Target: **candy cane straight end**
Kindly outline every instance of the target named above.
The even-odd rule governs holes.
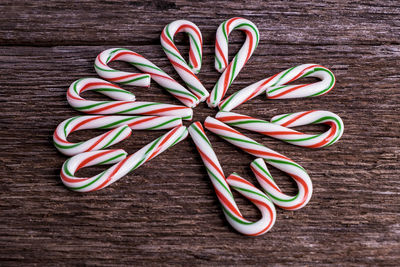
[[[214,108],[218,106],[218,105],[217,101],[213,100],[212,101],[210,96],[209,96],[206,101],[207,104],[209,108]]]
[[[207,116],[204,122],[205,129],[206,128],[208,127],[206,126],[214,120],[216,119],[210,116]]]
[[[184,120],[191,121],[193,118],[193,110],[192,108],[188,108],[188,109],[185,114],[186,115],[181,118]]]

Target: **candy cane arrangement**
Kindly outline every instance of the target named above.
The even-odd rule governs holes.
[[[203,37],[198,26],[187,20],[174,21],[165,26],[160,37],[161,46],[172,65],[186,86],[184,87],[164,71],[140,54],[124,48],[111,48],[100,53],[95,60],[95,70],[101,78],[83,78],[73,82],[67,91],[67,102],[76,110],[87,114],[67,119],[58,125],[53,135],[54,146],[62,153],[71,157],[64,162],[60,174],[63,185],[76,192],[89,192],[103,189],[130,173],[190,135],[203,162],[227,221],[236,230],[244,235],[255,236],[261,235],[271,230],[276,220],[276,206],[286,210],[297,210],[303,208],[310,201],[313,191],[311,179],[303,167],[291,159],[246,136],[233,128],[235,127],[259,133],[295,145],[308,148],[320,148],[330,146],[337,142],[343,134],[344,124],[339,116],[329,111],[315,110],[290,113],[275,116],[269,121],[229,111],[265,92],[268,99],[278,99],[312,97],[327,94],[334,86],[336,81],[333,73],[329,69],[317,64],[305,64],[293,67],[252,84],[223,99],[228,90],[258,46],[260,35],[256,25],[247,19],[235,17],[224,21],[217,29],[215,48],[215,69],[222,74],[209,94],[197,75],[202,67],[203,47]],[[257,187],[236,173],[226,176],[201,123],[196,121],[187,129],[182,122],[193,118],[193,108],[205,100],[210,108],[218,107],[219,111],[214,118],[208,117],[204,123],[205,128],[233,145],[256,157],[249,165],[262,190]],[[185,106],[136,100],[135,95],[115,84],[148,88],[152,79]],[[129,156],[123,149],[108,149],[112,146],[132,136],[137,130],[169,131]],[[297,183],[298,193],[293,196],[283,193],[269,171],[267,164],[279,169],[290,176]],[[260,210],[261,218],[254,222],[245,219],[236,204],[232,189],[251,201]],[[234,29],[245,32],[246,39],[242,47],[232,60],[228,63],[228,36]],[[74,143],[67,140],[70,134],[78,130],[102,129],[107,132],[88,140]],[[189,61],[185,60],[178,50],[174,42],[174,36],[182,31],[189,36]],[[78,177],[74,174],[81,168],[109,164],[114,164],[104,171],[92,177]],[[325,124],[330,128],[319,134],[307,134],[293,129],[294,127],[314,124]],[[125,61],[144,73],[138,73],[116,70],[108,65],[114,61]],[[112,99],[107,101],[88,100],[81,95],[88,91],[95,91]],[[290,84],[305,76],[319,78],[318,82],[303,84]]]

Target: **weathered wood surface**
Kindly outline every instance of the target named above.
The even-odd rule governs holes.
[[[141,265],[290,265],[398,265],[400,258],[400,170],[399,166],[400,58],[400,6],[397,1],[337,2],[298,1],[294,3],[249,1],[245,4],[219,1],[189,3],[162,1],[147,2],[91,1],[72,2],[68,1],[6,1],[0,2],[0,99],[1,103],[0,154],[0,265]],[[252,133],[248,135],[294,159],[307,169],[314,183],[314,195],[308,207],[296,212],[279,210],[276,224],[271,232],[256,238],[244,237],[229,227],[223,216],[200,158],[190,140],[184,141],[105,190],[88,194],[71,193],[61,184],[58,174],[65,157],[56,151],[51,142],[52,133],[59,122],[78,113],[68,106],[65,96],[66,88],[77,78],[94,76],[93,63],[95,56],[105,48],[121,46],[139,52],[176,77],[159,44],[159,34],[166,23],[179,18],[190,19],[201,28],[205,40],[203,69],[199,77],[207,88],[212,88],[219,75],[213,68],[213,47],[215,30],[224,19],[239,15],[250,19],[260,28],[261,42],[253,56],[231,88],[230,92],[287,68],[302,63],[319,63],[332,69],[337,77],[337,85],[327,96],[310,99],[275,101],[259,97],[234,110],[268,119],[277,114],[313,109],[325,109],[339,114],[345,122],[345,132],[341,140],[331,147],[318,150],[303,149]],[[255,183],[248,166],[252,158],[208,133],[226,173],[237,171]],[[133,88],[138,99],[175,103],[179,103],[154,84],[149,90]],[[161,133],[138,132],[135,136],[117,146],[133,152]],[[294,186],[286,176],[271,170],[285,191],[294,192]],[[257,211],[241,198],[237,200],[247,218],[257,219]],[[201,120],[216,113],[202,105],[195,110],[195,120]],[[231,39],[232,53],[240,47],[244,37],[234,32]],[[184,52],[187,40],[179,35],[178,42]],[[84,132],[75,138],[83,139],[96,133]],[[92,174],[99,168],[85,171]]]

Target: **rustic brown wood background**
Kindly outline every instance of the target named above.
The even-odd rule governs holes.
[[[280,1],[263,2],[251,0],[244,3],[219,1],[195,2],[175,1],[29,1],[1,0],[0,5],[0,99],[1,103],[0,152],[1,172],[0,195],[0,265],[148,265],[338,265],[398,265],[400,260],[400,170],[399,166],[400,102],[400,5],[398,1],[298,1],[291,3]],[[77,78],[96,76],[93,66],[95,56],[106,48],[125,47],[140,53],[177,78],[159,44],[160,31],[168,23],[177,19],[189,19],[200,27],[204,37],[204,65],[199,77],[210,90],[220,75],[213,69],[213,53],[216,29],[221,22],[234,16],[242,16],[251,20],[258,26],[261,36],[260,45],[231,88],[230,92],[295,65],[306,63],[319,63],[332,69],[337,78],[337,86],[328,94],[319,98],[275,101],[259,97],[234,111],[268,119],[277,114],[314,109],[325,109],[339,114],[345,122],[345,132],[341,140],[330,148],[313,150],[296,147],[256,134],[246,132],[249,136],[294,159],[307,169],[314,183],[314,196],[307,207],[294,213],[278,209],[277,221],[272,231],[260,237],[252,238],[239,235],[227,224],[200,159],[189,138],[108,188],[94,193],[80,194],[66,190],[59,178],[59,170],[66,158],[53,148],[51,135],[59,122],[79,114],[67,105],[66,88]],[[208,132],[226,173],[236,171],[256,183],[248,168],[252,158]],[[179,103],[153,83],[151,89],[132,88],[139,100]],[[131,138],[118,145],[131,153],[158,136],[160,132],[138,132]],[[271,170],[285,191],[295,193],[295,186],[284,174]],[[246,217],[253,220],[258,218],[257,210],[241,198],[237,200]],[[232,56],[241,45],[245,37],[235,31],[230,38]],[[195,109],[195,120],[201,120],[216,112],[203,105]],[[179,35],[176,40],[182,53],[187,53],[187,36]],[[72,136],[82,140],[98,133],[89,131]],[[93,174],[100,169],[95,168],[80,173]],[[121,68],[129,69],[125,64],[115,64]]]

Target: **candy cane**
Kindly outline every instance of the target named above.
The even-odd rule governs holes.
[[[339,116],[329,111],[313,110],[307,111],[279,115],[272,118],[271,122],[258,119],[252,117],[231,112],[220,112],[216,114],[216,119],[229,125],[256,132],[299,146],[311,148],[317,148],[329,146],[333,144],[339,140],[343,133],[344,127],[342,120]],[[321,123],[326,124],[331,127],[323,133],[313,135],[307,134],[293,130],[287,127],[293,127],[312,124],[319,124]]]
[[[59,151],[64,154],[70,156],[75,155],[79,153],[104,149],[117,143],[127,138],[131,135],[131,130],[153,130],[170,129],[182,125],[182,121],[179,117],[164,116],[166,117],[148,116],[78,116],[66,120],[59,124],[54,133],[53,138],[54,144]],[[114,129],[101,135],[86,141],[75,143],[70,142],[66,139],[71,133],[80,130],[85,130],[87,129]]]
[[[223,111],[230,111],[238,106],[251,99],[267,91],[267,97],[271,99],[299,98],[302,97],[310,97],[322,95],[327,93],[335,86],[335,78],[332,72],[328,69],[320,65],[312,64],[303,64],[283,71],[270,77],[257,82],[246,87],[236,92],[222,101],[219,105],[219,109]],[[305,77],[315,77],[321,79],[320,81],[308,84],[292,85],[287,84],[296,80]]]
[[[134,101],[134,97],[127,91],[102,79],[92,78],[83,78],[72,83],[67,92],[67,99],[70,105],[77,110],[90,114],[121,114],[132,115],[136,114],[147,115],[174,116],[180,117],[186,120],[192,119],[193,111],[191,108],[183,106],[173,105],[160,103],[139,101]],[[119,101],[93,101],[84,99],[79,95],[82,93],[90,90],[99,92]]]
[[[185,139],[187,136],[187,129],[183,126],[178,126],[168,132],[145,146],[135,153],[127,157],[126,158],[127,153],[123,150],[103,150],[87,152],[76,155],[66,161],[63,165],[61,172],[61,179],[65,186],[72,190],[80,192],[88,192],[98,190],[106,187],[115,182],[124,176],[158,155],[170,147]],[[112,164],[113,163],[117,163],[101,173],[89,178],[81,178],[74,176],[75,172],[84,167],[87,167],[95,165]]]
[[[241,18],[232,18],[221,24],[217,30],[216,38],[215,61],[215,67],[219,72],[223,72],[213,89],[207,102],[210,107],[216,107],[224,96],[226,92],[240,71],[242,69],[253,53],[259,42],[259,32],[256,26],[251,21]],[[228,37],[231,32],[236,29],[244,31],[246,35],[246,41],[242,47],[233,59],[228,66]]]
[[[177,20],[165,26],[160,38],[162,47],[168,58],[173,66],[187,86],[198,99],[202,103],[209,95],[209,94],[195,74],[200,72],[202,61],[202,36],[198,27],[192,22],[185,20]],[[189,61],[189,66],[174,44],[174,35],[180,32],[186,32],[189,36],[190,40]]]
[[[266,162],[291,176],[296,181],[298,188],[298,194],[293,197],[282,193],[282,198],[284,195],[284,204],[272,198],[273,202],[284,209],[291,210],[296,210],[305,206],[310,200],[312,193],[312,182],[306,171],[300,165],[288,158],[266,147],[252,139],[247,137],[223,123],[213,118],[208,117],[205,122],[205,127],[212,132],[216,134],[230,143],[240,148],[244,151],[254,156],[263,158]],[[270,195],[274,193],[265,188],[264,188]],[[280,192],[279,188],[275,189]]]
[[[217,157],[205,133],[201,123],[195,121],[189,128],[189,133],[194,142],[206,168],[218,198],[222,206],[226,218],[233,228],[242,234],[255,236],[264,234],[273,227],[276,217],[275,207],[269,198],[262,192],[256,188],[250,183],[236,174],[233,174],[226,179]],[[235,201],[229,185],[248,199],[260,210],[262,218],[256,222],[250,222],[243,217]]]
[[[120,81],[124,81],[125,77],[133,74],[113,69],[108,66],[109,63],[116,60],[128,62],[129,63],[145,73],[150,74],[152,79],[161,86],[185,105],[189,107],[194,107],[199,103],[199,99],[158,67],[142,56],[130,50],[122,48],[113,48],[101,52],[97,57],[95,61],[95,69],[98,75],[105,79],[118,82]]]

